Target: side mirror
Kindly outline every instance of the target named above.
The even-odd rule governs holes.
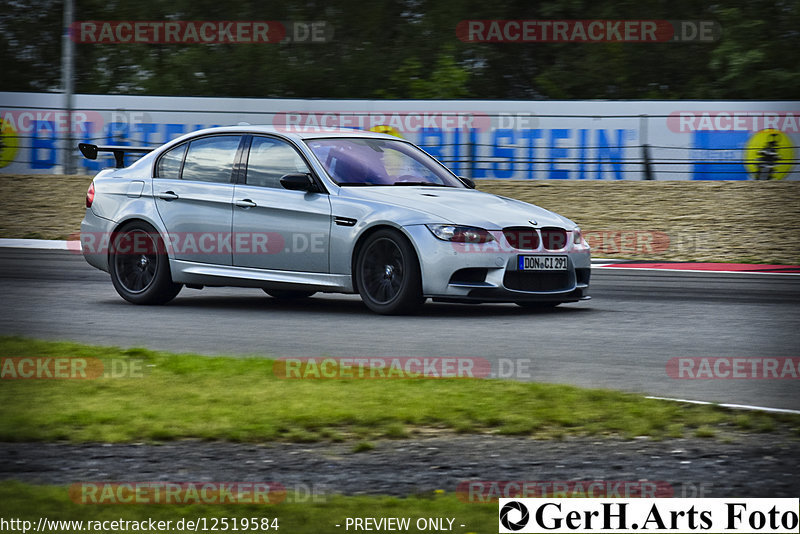
[[[461,180],[468,188],[472,189],[476,189],[476,185],[474,181],[471,179],[466,177],[460,176],[458,176],[459,180]]]
[[[305,173],[296,173],[294,174],[286,174],[280,178],[280,182],[283,187],[288,190],[312,192],[318,191],[317,186],[310,175]]]

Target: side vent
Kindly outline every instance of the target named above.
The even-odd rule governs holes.
[[[354,226],[358,221],[355,219],[345,217],[335,216],[334,221],[336,225],[350,227]]]

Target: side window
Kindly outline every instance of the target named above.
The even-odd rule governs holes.
[[[286,174],[301,173],[310,173],[309,169],[302,157],[293,147],[284,141],[265,137],[254,137],[250,148],[247,165],[246,184],[274,188],[281,188],[280,178]]]
[[[172,149],[160,157],[156,170],[156,178],[175,179],[179,179],[181,167],[186,149],[186,143]]]
[[[185,180],[225,183],[229,183],[234,163],[241,136],[224,136],[206,137],[194,140],[189,143],[181,178]]]

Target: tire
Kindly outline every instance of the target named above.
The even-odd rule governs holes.
[[[315,291],[289,290],[279,289],[263,289],[267,294],[276,299],[283,300],[293,300],[304,299],[310,297],[316,293]]]
[[[541,310],[550,309],[557,307],[562,302],[542,301],[539,302],[535,301],[519,301],[515,303],[523,308],[532,309],[537,309]]]
[[[408,314],[417,310],[425,300],[422,294],[422,287],[419,263],[415,251],[407,239],[398,230],[382,229],[369,236],[358,253],[355,272],[358,291],[365,305],[374,312],[387,315]]]
[[[172,282],[168,259],[163,240],[155,229],[147,223],[137,221],[125,225],[113,234],[109,255],[109,269],[113,285],[120,296],[129,302],[143,305],[167,303],[177,296],[183,285]]]

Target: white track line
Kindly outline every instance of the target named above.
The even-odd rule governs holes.
[[[623,272],[642,271],[656,271],[676,273],[697,273],[720,274],[734,274],[757,275],[770,275],[793,276],[800,276],[800,273],[784,272],[759,271],[753,270],[710,270],[688,269],[655,268],[633,267],[621,267],[616,264],[602,264],[598,265],[594,264],[591,266],[594,268],[606,267],[605,271],[619,271]]]
[[[774,413],[783,413],[796,414],[800,415],[800,410],[785,409],[736,404],[724,403],[719,403],[704,401],[660,397],[654,396],[646,396],[645,398],[650,399],[704,405],[711,405],[731,409],[762,411]]]

